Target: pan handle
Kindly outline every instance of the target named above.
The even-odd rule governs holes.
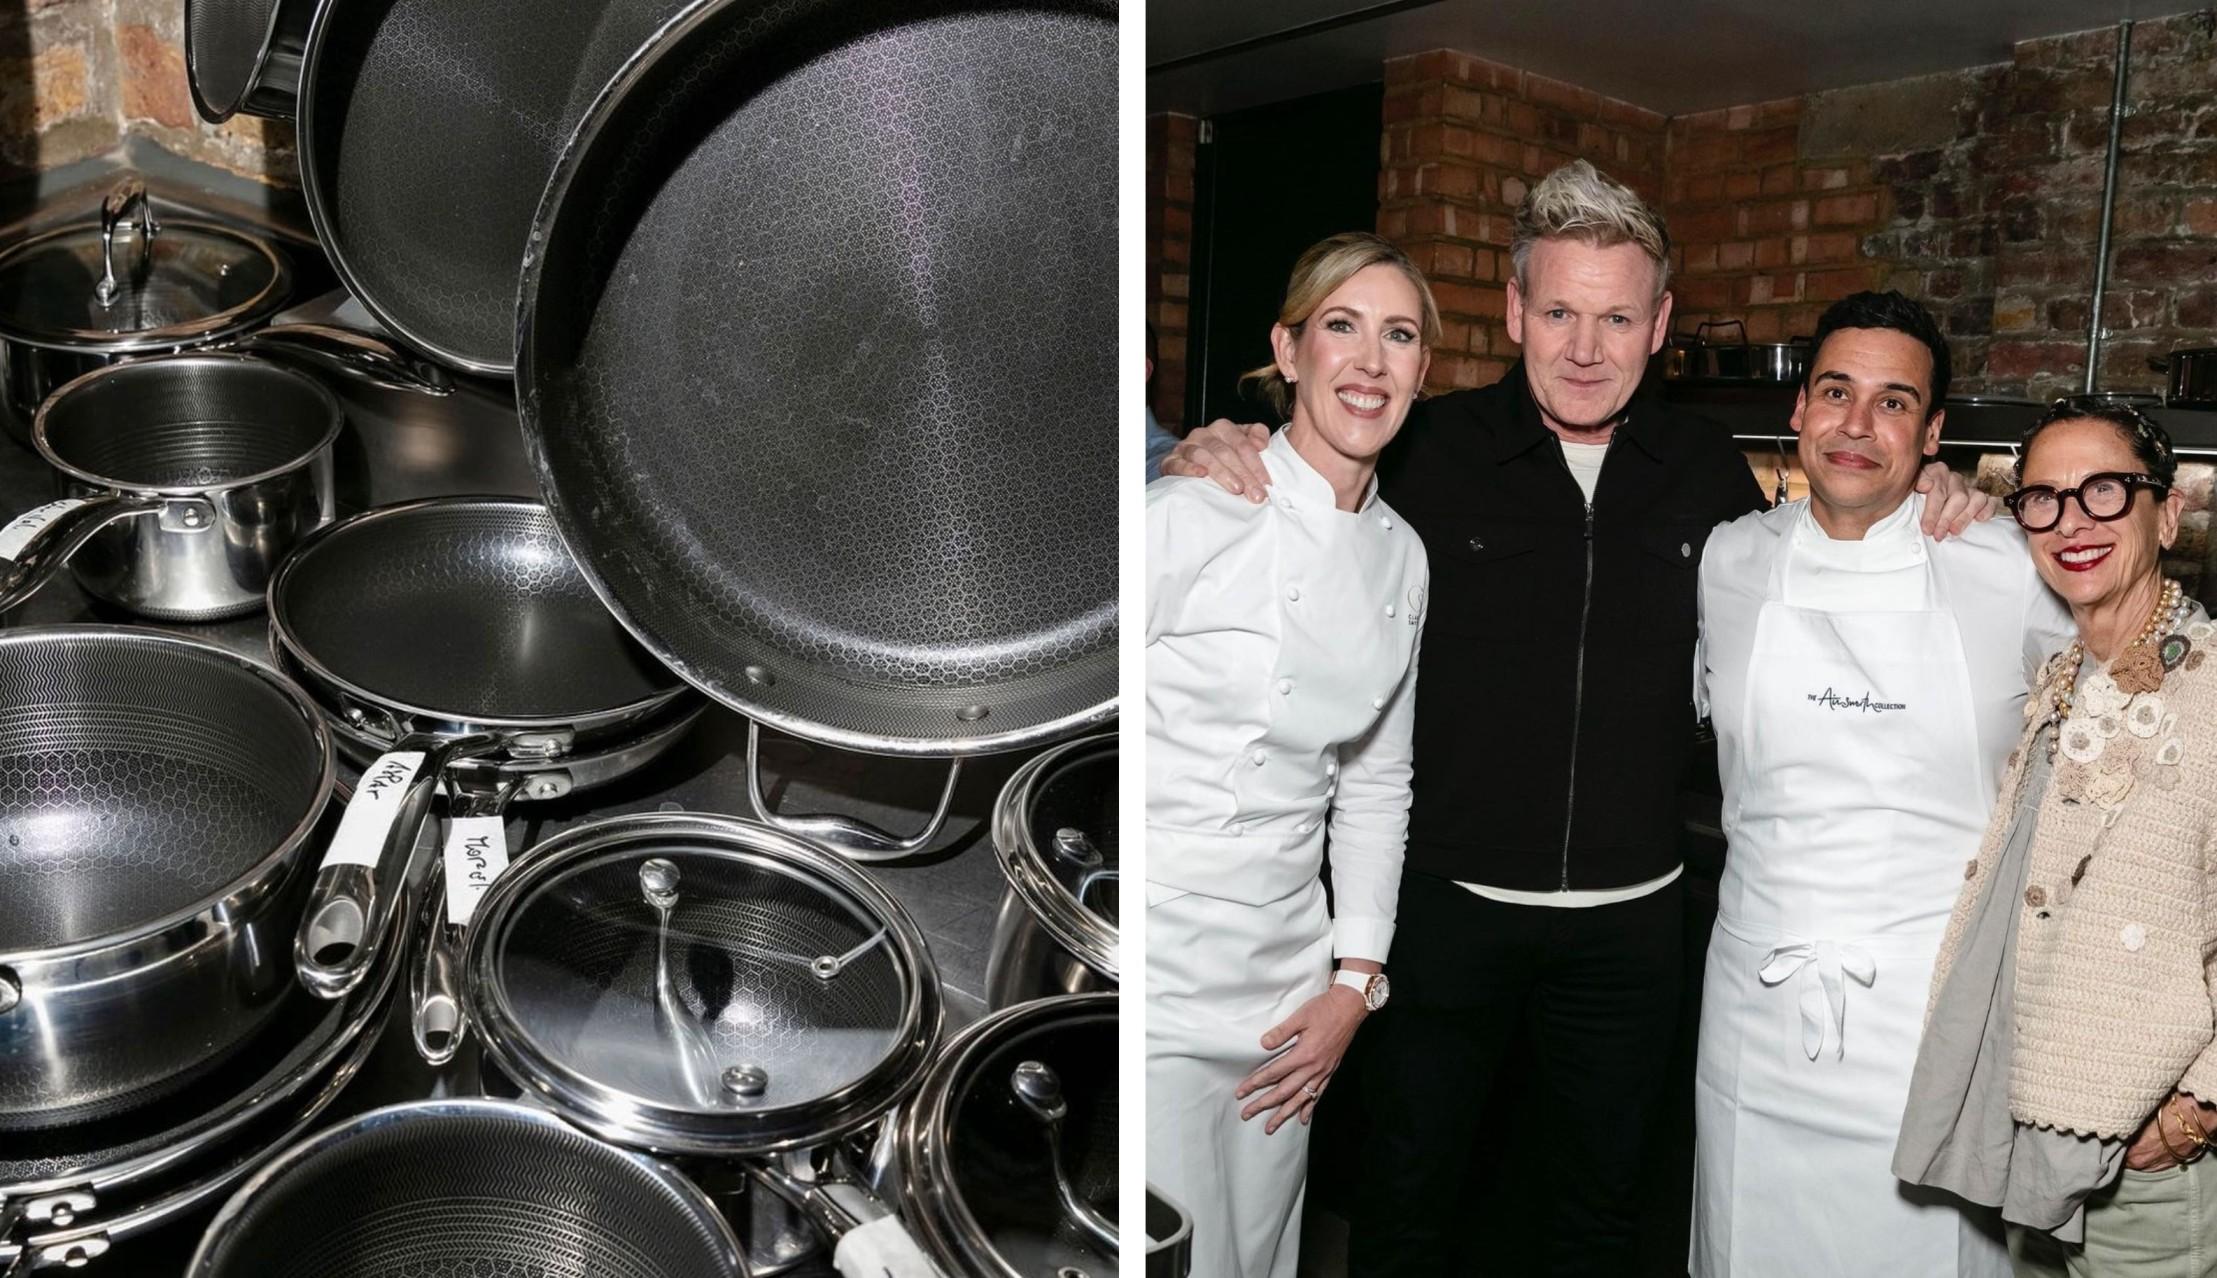
[[[927,1256],[885,1202],[858,1183],[836,1173],[805,1181],[772,1159],[747,1159],[746,1169],[757,1182],[805,1214],[834,1246],[833,1264],[842,1278],[946,1278],[944,1272]]]
[[[439,1068],[449,1063],[467,1037],[468,1022],[461,994],[460,965],[465,931],[478,900],[509,863],[503,828],[505,808],[530,778],[513,778],[487,790],[450,779],[450,819],[440,871],[443,890],[432,894],[426,908],[428,922],[418,939],[418,952],[411,966],[411,1032],[419,1057],[427,1064]]]
[[[450,395],[455,388],[451,375],[437,364],[409,355],[377,337],[334,326],[302,323],[265,326],[230,343],[228,349],[311,364],[379,388],[440,396]]]
[[[765,823],[821,843],[856,862],[887,862],[922,851],[939,833],[950,810],[961,769],[961,758],[950,759],[947,775],[934,812],[920,831],[908,836],[897,835],[859,819],[833,814],[816,814],[785,817],[770,812],[761,787],[759,761],[760,724],[750,719],[748,725],[747,768],[749,798],[755,815]]]
[[[414,733],[374,761],[361,780],[319,869],[295,939],[294,960],[301,983],[315,996],[334,1000],[353,990],[375,966],[391,929],[390,923],[410,889],[416,843],[429,812],[436,783],[450,760],[492,750],[500,740],[490,733],[448,738]]]
[[[0,613],[22,604],[54,577],[87,539],[114,522],[161,511],[166,503],[157,498],[108,493],[90,497],[67,498],[41,505],[0,527],[0,586]]]
[[[118,230],[128,222],[131,211],[135,206],[139,215],[139,263],[130,270],[134,276],[142,274],[150,260],[154,238],[159,228],[155,221],[143,179],[135,174],[128,174],[115,184],[101,205],[101,229],[103,275],[95,287],[95,297],[103,307],[113,304],[120,291],[114,260],[114,241]]]

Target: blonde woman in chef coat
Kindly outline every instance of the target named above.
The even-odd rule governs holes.
[[[1440,324],[1425,278],[1400,249],[1372,234],[1348,233],[1319,242],[1296,262],[1271,338],[1274,363],[1249,375],[1289,419],[1262,454],[1274,482],[1260,503],[1198,478],[1161,478],[1147,489],[1147,1176],[1194,1218],[1194,1274],[1215,1278],[1292,1278],[1295,1271],[1309,1121],[1355,1031],[1387,995],[1381,969],[1391,941],[1410,797],[1413,690],[1428,571],[1421,541],[1376,495],[1375,464],[1419,393]],[[1328,825],[1332,864],[1331,911],[1320,876]]]

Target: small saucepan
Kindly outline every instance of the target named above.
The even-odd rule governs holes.
[[[194,353],[112,365],[84,375],[56,392],[37,413],[33,444],[61,476],[64,496],[0,526],[0,611],[29,598],[66,563],[87,594],[145,617],[197,623],[258,610],[276,565],[333,513],[332,449],[344,419],[334,396],[312,377],[255,357],[229,353]]]

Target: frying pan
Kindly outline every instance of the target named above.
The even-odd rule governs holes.
[[[333,719],[388,751],[368,764],[353,808],[385,814],[358,839],[337,838],[320,871],[296,940],[295,957],[303,982],[323,997],[335,997],[358,983],[378,958],[387,919],[421,877],[411,859],[438,780],[475,795],[483,783],[455,763],[476,758],[493,762],[489,799],[553,797],[568,790],[570,765],[632,741],[667,716],[684,715],[685,688],[626,637],[583,583],[542,508],[528,500],[489,498],[436,498],[366,512],[316,532],[282,565],[270,584],[271,648]],[[619,750],[616,756],[636,767],[656,752]],[[532,785],[559,776],[559,787]]]
[[[311,0],[184,0],[184,49],[188,82],[197,112],[210,123],[222,123],[238,111],[267,118],[289,119],[294,115],[306,29],[317,5]]]
[[[549,509],[586,578],[630,632],[688,682],[755,720],[826,744],[885,754],[959,758],[1046,741],[1111,717],[1117,692],[1116,7],[1112,0],[1054,0],[1026,6],[881,0],[696,1],[641,50],[603,92],[563,152],[536,217],[520,286],[516,381],[527,446]],[[834,817],[802,831],[854,851],[880,833]]]
[[[321,0],[308,27],[300,72],[297,131],[303,192],[318,240],[342,281],[387,330],[424,353],[459,368],[506,377],[513,369],[516,284],[535,205],[562,144],[608,77],[680,6],[677,0],[569,0],[553,9],[519,0]]]

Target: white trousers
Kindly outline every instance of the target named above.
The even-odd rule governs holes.
[[[1237,1084],[1268,1058],[1260,1037],[1330,983],[1331,937],[1322,884],[1313,879],[1287,898],[1259,907],[1148,885],[1146,992],[1147,1178],[1187,1210],[1194,1222],[1192,1274],[1200,1278],[1295,1278],[1309,1129],[1295,1120],[1265,1135],[1266,1114],[1242,1123]]]

